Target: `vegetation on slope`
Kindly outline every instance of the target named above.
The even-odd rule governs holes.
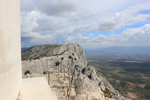
[[[150,99],[150,84],[149,86],[150,80],[150,62],[131,61],[117,60],[109,60],[99,59],[90,58],[88,61],[94,66],[95,66],[97,70],[101,72],[108,78],[110,82],[116,90],[117,89],[122,95],[126,96],[136,99],[143,99],[147,100]],[[131,95],[129,96],[129,93],[135,94],[136,95],[132,97]]]

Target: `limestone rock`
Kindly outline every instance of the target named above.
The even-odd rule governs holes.
[[[72,87],[71,90],[70,96],[75,96],[76,94],[75,88]]]
[[[80,75],[76,81],[75,85],[76,83],[76,94],[86,95],[87,96],[87,100],[89,100],[91,99],[89,98],[93,98],[90,100],[99,100],[103,100],[104,98],[104,94],[101,90],[99,86],[93,82],[87,77],[84,75]]]
[[[65,45],[41,45],[28,48],[24,49],[22,52],[22,69],[23,77],[25,72],[25,71],[29,70],[31,73],[32,74],[37,74],[35,73],[42,74],[50,70],[53,72],[58,69],[62,70],[59,72],[65,72],[67,75],[68,68],[70,69],[70,73],[72,73],[76,67],[76,75],[74,76],[77,76],[77,74],[82,74],[86,75],[83,77],[85,77],[84,81],[80,79],[83,83],[83,85],[79,84],[80,85],[85,88],[82,90],[81,88],[77,87],[77,94],[81,96],[80,92],[83,91],[83,94],[87,96],[90,98],[94,97],[98,98],[98,97],[97,93],[101,93],[99,89],[100,86],[103,89],[107,88],[112,93],[112,97],[121,100],[131,100],[131,99],[121,96],[119,92],[112,87],[112,86],[104,75],[102,75],[102,73],[97,72],[97,70],[86,61],[86,58],[83,50],[81,46],[75,43],[71,44]],[[83,86],[85,85],[89,85],[89,87],[93,90],[88,90],[90,89]],[[89,95],[89,93],[92,92],[95,91],[93,95],[95,96]],[[97,85],[98,89],[97,91],[96,87]],[[86,90],[87,90],[90,92],[85,91]],[[56,64],[60,63],[59,64],[59,65]],[[82,96],[83,98],[85,97],[83,96]]]
[[[100,81],[99,85],[104,91],[105,89],[105,87],[102,81],[101,83]]]
[[[26,78],[30,78],[31,77],[30,74],[26,74]]]
[[[77,94],[77,95],[71,98],[71,100],[86,100],[86,95]]]

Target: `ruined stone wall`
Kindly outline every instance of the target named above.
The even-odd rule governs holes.
[[[0,100],[16,100],[17,97],[22,83],[22,81],[21,76],[22,78],[21,71],[21,52],[20,47],[21,49],[20,38],[20,0],[0,0]]]

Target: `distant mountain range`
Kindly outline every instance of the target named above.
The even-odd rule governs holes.
[[[94,49],[86,49],[85,51],[85,55],[88,57],[104,57],[102,58],[108,57],[106,58],[111,57],[115,57],[128,58],[129,56],[129,59],[138,60],[149,60],[150,58],[150,47],[144,47],[140,46],[128,47],[118,46],[115,46],[111,47],[104,48]]]
[[[118,46],[114,46],[112,47],[103,48],[95,49],[85,49],[85,53],[88,53],[86,54],[91,53],[123,53],[121,54],[126,53],[150,53],[150,47],[128,47]]]

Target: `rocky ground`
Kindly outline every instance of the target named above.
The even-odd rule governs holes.
[[[94,86],[94,83],[90,83],[89,81],[90,81],[87,77],[83,75],[78,77],[78,80],[77,78],[73,80],[73,83],[69,82],[69,78],[68,74],[65,74],[65,79],[64,77],[64,73],[59,73],[55,72],[57,73],[52,72],[50,75],[50,86],[51,90],[55,93],[58,99],[59,100],[115,100],[111,98],[106,98],[105,99],[104,94],[101,90],[100,87],[96,86]],[[28,78],[37,77],[46,77],[47,81],[48,80],[48,76],[47,74],[43,75],[44,74],[35,74],[33,75],[27,75]],[[70,75],[70,81],[72,77]],[[71,90],[69,93],[69,89],[71,88]]]

